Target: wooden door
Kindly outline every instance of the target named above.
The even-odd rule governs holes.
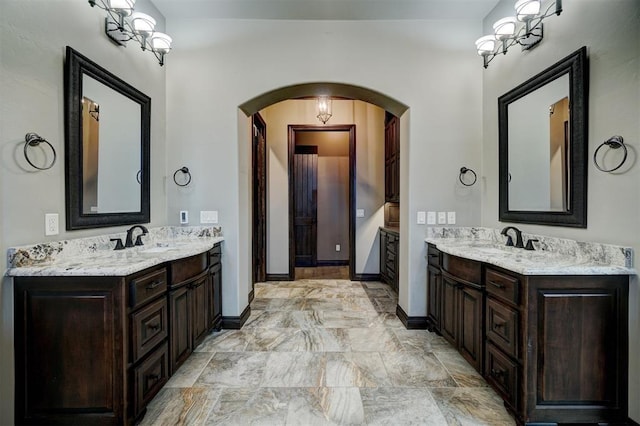
[[[453,345],[457,347],[458,327],[457,297],[458,295],[457,282],[448,277],[443,275],[442,278],[442,295],[441,318],[441,335]]]
[[[209,281],[208,285],[209,289],[208,297],[209,321],[209,327],[220,331],[222,314],[221,275],[221,263],[214,263],[209,270]]]
[[[171,291],[169,295],[170,323],[170,369],[172,375],[177,369],[188,357],[192,351],[192,330],[190,310],[190,293],[187,285],[178,289]]]
[[[459,292],[459,328],[458,341],[459,349],[464,358],[478,371],[482,374],[482,369],[483,365],[482,360],[483,350],[482,346],[483,338],[483,295],[481,291],[468,286],[462,286]]]
[[[296,146],[294,158],[294,197],[295,266],[316,266],[317,262],[317,152],[317,146]]]
[[[256,113],[253,118],[252,158],[253,170],[253,278],[252,284],[266,281],[266,213],[267,209],[266,204],[267,183],[266,144],[266,124],[260,115]]]

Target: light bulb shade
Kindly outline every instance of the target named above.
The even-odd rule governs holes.
[[[168,53],[171,49],[172,38],[166,34],[157,32],[151,36],[151,42],[152,50],[164,54]]]
[[[493,28],[495,33],[495,38],[499,40],[504,40],[513,37],[516,31],[516,17],[507,17],[499,20],[493,24]]]
[[[129,16],[133,11],[134,6],[136,0],[108,0],[108,7],[112,10],[121,15],[125,16]]]
[[[475,42],[478,54],[484,56],[494,53],[496,45],[496,37],[493,35],[488,35],[480,38]]]
[[[131,15],[131,18],[130,18],[134,32],[145,36],[149,36],[153,33],[156,23],[154,18],[146,14],[138,12],[136,12]]]
[[[515,8],[518,21],[527,21],[532,19],[536,17],[540,10],[541,5],[539,0],[518,0],[515,4]]]
[[[318,98],[317,103],[317,107],[318,113],[317,118],[325,125],[329,119],[332,115],[332,101],[330,97],[323,96]]]

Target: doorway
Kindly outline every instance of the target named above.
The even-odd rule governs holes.
[[[348,276],[336,276],[336,278],[353,279],[355,272],[355,125],[322,126],[288,125],[288,140],[289,208],[289,276],[292,281],[297,278],[296,267],[310,267],[318,270],[301,270],[305,276],[316,277],[320,268],[331,274],[334,269],[338,275],[348,267]],[[347,176],[344,192],[344,200],[340,200],[340,191],[338,179],[341,167]],[[330,142],[340,137],[345,139],[344,151],[338,154],[336,144]],[[323,143],[320,135],[328,135],[328,143]]]
[[[259,113],[255,113],[252,117],[252,185],[253,191],[252,204],[253,208],[252,213],[253,236],[252,241],[252,290],[250,295],[254,295],[255,282],[266,282],[266,257],[267,235],[267,180],[266,147],[266,123]]]

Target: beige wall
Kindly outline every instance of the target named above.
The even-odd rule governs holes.
[[[498,133],[497,98],[519,84],[583,46],[587,46],[590,68],[588,128],[588,228],[582,229],[528,225],[517,225],[525,232],[628,246],[635,248],[635,265],[640,263],[640,169],[636,161],[635,147],[640,139],[640,5],[637,0],[565,0],[563,14],[546,19],[544,28],[545,36],[541,44],[529,52],[521,52],[516,48],[496,58],[483,73],[483,165],[482,174],[486,185],[482,201],[482,225],[499,228],[507,224],[498,221]],[[629,403],[631,418],[640,422],[640,376],[640,331],[638,278],[634,275],[630,284],[629,318],[630,334]],[[591,159],[597,146],[612,135],[622,135],[630,145],[631,155],[622,174],[608,174],[597,171]],[[502,0],[484,22],[485,32],[498,19],[513,13],[511,0]]]
[[[379,250],[377,242],[377,230],[383,223],[384,185],[384,111],[377,107],[360,101],[342,100],[333,100],[333,115],[328,123],[332,125],[345,124],[356,124],[356,208],[365,209],[365,218],[356,218],[356,273],[379,273]],[[267,124],[268,190],[267,274],[288,274],[288,159],[288,124],[315,125],[321,124],[316,117],[316,100],[287,100],[266,108],[260,112]]]

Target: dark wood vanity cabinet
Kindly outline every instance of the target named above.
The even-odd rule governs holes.
[[[389,113],[386,113],[385,120],[385,202],[390,202],[399,203],[400,199],[400,148],[399,125],[399,118]]]
[[[125,277],[110,276],[42,277],[14,277],[15,311],[15,424],[94,424],[129,425],[139,421],[145,414],[147,405],[209,331],[221,325],[221,279],[220,244],[216,244],[210,251],[150,268]]]
[[[431,326],[455,346],[466,359],[483,374],[487,381],[502,397],[519,424],[592,423],[625,423],[628,419],[628,275],[588,276],[524,276],[490,265],[444,254],[439,257],[428,257],[427,292],[428,321]],[[436,247],[429,244],[428,254],[438,254]],[[481,358],[476,358],[478,347],[483,352]],[[478,276],[480,286],[471,285]],[[435,267],[435,260],[440,258],[440,268]],[[440,306],[439,324],[436,306]],[[481,359],[480,368],[475,359]]]
[[[439,331],[441,327],[441,317],[442,285],[442,276],[440,267],[441,261],[441,252],[432,245],[428,245],[427,262],[427,329],[430,331]]]
[[[398,268],[399,240],[399,236],[398,232],[387,228],[380,228],[379,237],[380,235],[380,272],[381,280],[389,285],[394,291],[398,292],[399,278]]]

